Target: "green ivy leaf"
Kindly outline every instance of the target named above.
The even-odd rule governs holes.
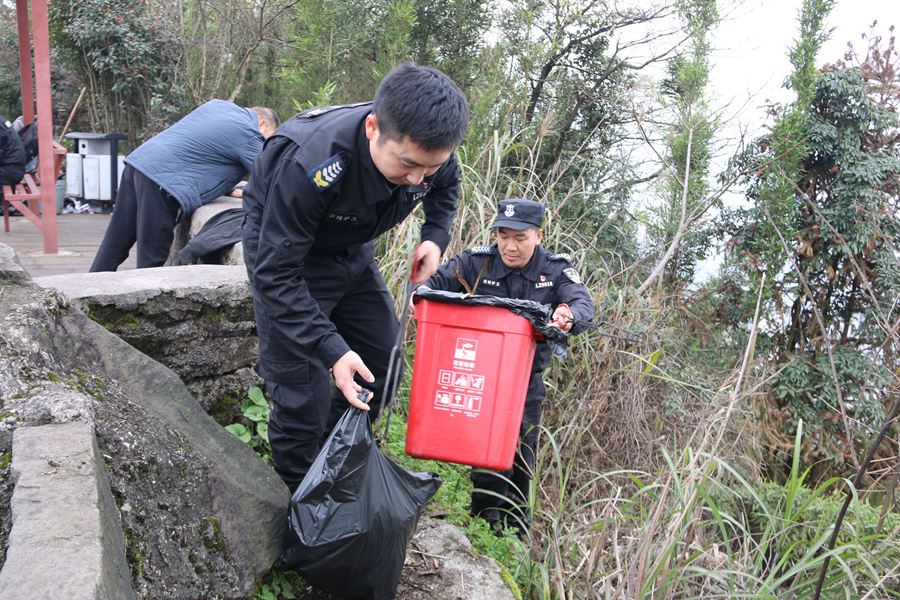
[[[269,413],[268,407],[263,408],[255,405],[244,408],[243,412],[244,416],[249,419],[256,422],[263,421],[268,421]]]
[[[268,403],[264,396],[262,390],[258,387],[254,386],[249,388],[248,392],[248,396],[251,401],[257,406],[264,407],[268,410]]]
[[[245,443],[249,444],[251,440],[251,434],[249,430],[242,424],[237,423],[226,426],[225,429],[233,434]]]

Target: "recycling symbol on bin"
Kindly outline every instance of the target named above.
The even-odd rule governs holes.
[[[462,338],[458,338],[457,341],[454,356],[456,359],[465,360],[475,360],[477,345],[477,341]]]

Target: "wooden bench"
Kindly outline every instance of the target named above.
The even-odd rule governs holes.
[[[41,229],[40,214],[46,207],[39,211],[37,202],[31,205],[31,201],[39,201],[42,197],[38,173],[39,169],[33,174],[25,174],[22,182],[14,185],[4,185],[2,207],[5,230],[9,234],[9,207],[12,206],[17,209],[37,226]],[[53,144],[54,162],[54,172],[55,176],[53,184],[55,189],[55,182],[58,178],[67,152],[66,148],[54,140]],[[56,211],[55,200],[51,210]]]

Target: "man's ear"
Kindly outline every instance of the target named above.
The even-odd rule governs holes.
[[[538,228],[536,233],[537,239],[537,241],[540,243],[542,241],[543,231],[541,228]]]
[[[377,123],[377,119],[373,112],[366,116],[365,123],[365,131],[367,139],[372,140],[376,134],[378,129]]]

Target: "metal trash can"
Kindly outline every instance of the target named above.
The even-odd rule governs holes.
[[[66,155],[66,195],[86,201],[115,202],[117,190],[124,164],[124,156],[118,154],[118,143],[127,137],[118,133],[102,133],[72,132],[65,135],[66,139],[74,139],[76,147],[75,151]]]

